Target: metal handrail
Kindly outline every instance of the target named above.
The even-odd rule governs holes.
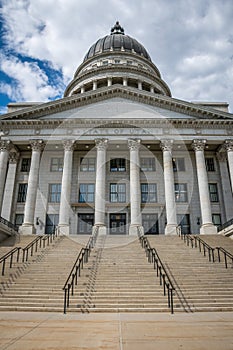
[[[81,273],[81,269],[83,269],[84,265],[84,263],[87,263],[90,255],[91,249],[93,249],[96,242],[97,237],[98,233],[98,229],[97,227],[93,234],[89,239],[88,242],[85,247],[81,249],[75,262],[65,283],[63,287],[64,295],[64,306],[63,311],[66,315],[66,311],[69,306],[70,300],[70,291],[71,289],[71,294],[73,297],[74,293],[74,286],[77,286],[78,282],[78,277],[80,277]]]
[[[28,261],[29,250],[31,249],[31,254],[29,255],[33,256],[34,250],[34,246],[35,248],[35,252],[37,252],[38,248],[38,243],[40,249],[43,241],[43,248],[45,248],[45,244],[47,240],[47,246],[58,236],[57,233],[55,233],[53,234],[38,235],[33,241],[29,243],[26,247],[22,248],[23,254],[22,262]]]
[[[0,217],[0,222],[1,222],[5,225],[17,232],[18,232],[18,226],[14,224],[2,217]]]
[[[211,256],[212,258],[212,262],[215,262],[215,258],[214,253],[215,248],[212,247],[208,244],[202,239],[198,236],[193,236],[195,242],[195,246],[197,249],[197,240],[198,242],[199,250],[201,253],[201,245],[203,249],[204,256],[206,256],[206,250],[208,250],[208,255],[210,263],[211,261]]]
[[[167,290],[168,302],[168,306],[171,310],[172,315],[174,313],[173,294],[175,290],[175,288],[169,276],[167,271],[158,254],[158,253],[155,248],[151,248],[150,244],[146,236],[141,236],[139,239],[143,248],[145,249],[146,254],[149,263],[154,263],[154,269],[156,269],[157,273],[157,277],[159,277],[160,283],[160,285],[163,285],[163,289],[164,297],[166,294],[166,288]]]
[[[222,247],[216,247],[216,249],[218,253],[218,261],[221,262],[220,256],[220,252],[222,252],[224,256],[225,266],[227,268],[228,268],[227,257],[231,259],[231,266],[233,269],[233,254],[232,254]]]
[[[18,252],[17,253],[17,263],[19,260],[19,255],[21,248],[22,247],[16,247],[12,249],[7,253],[0,258],[0,263],[4,263],[2,265],[2,276],[4,276],[5,270],[5,264],[7,259],[10,258],[10,268],[12,268],[13,259],[14,253]]]
[[[219,228],[217,229],[218,231],[219,232],[224,229],[232,225],[233,225],[233,218],[229,220],[223,224],[217,227]]]

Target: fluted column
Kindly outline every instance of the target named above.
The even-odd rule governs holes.
[[[165,234],[167,235],[171,235],[176,234],[177,221],[176,212],[175,192],[174,183],[174,177],[172,159],[172,151],[173,141],[171,140],[162,140],[160,146],[163,152],[164,179],[165,193],[166,215],[167,219],[167,223],[165,229]]]
[[[3,200],[4,191],[6,175],[9,152],[11,146],[11,142],[9,140],[3,141],[5,140],[1,140],[0,143],[0,214],[1,212]]]
[[[11,215],[13,200],[15,182],[17,166],[18,161],[19,157],[19,153],[15,151],[9,153],[9,162],[6,180],[5,185],[5,189],[4,193],[2,211],[1,216],[6,219],[6,220],[11,221]]]
[[[108,140],[103,138],[104,139],[96,139],[95,142],[97,151],[96,172],[96,176],[95,199],[95,226],[99,226],[99,234],[106,234],[105,213],[105,186],[106,180],[105,182],[106,176],[106,151],[108,144]]]
[[[44,148],[44,144],[42,140],[31,140],[30,142],[32,150],[31,163],[28,180],[28,184],[27,193],[24,212],[24,222],[20,228],[21,234],[33,234],[36,230],[34,226],[35,205],[36,205],[37,190],[39,177],[39,171],[41,152]]]
[[[61,195],[60,203],[59,218],[59,232],[66,235],[69,235],[70,231],[70,202],[71,188],[72,174],[73,152],[75,144],[75,140],[65,140],[63,141],[64,153],[63,172],[62,176]]]
[[[226,140],[225,143],[225,147],[227,151],[227,155],[229,168],[231,183],[231,188],[233,193],[233,140]]]
[[[209,190],[207,173],[205,161],[204,152],[206,140],[197,140],[199,139],[193,141],[192,146],[195,152],[196,162],[196,166],[198,182],[199,193],[201,212],[202,220],[202,224],[200,230],[200,234],[213,234],[217,232],[217,230],[212,221],[211,206],[209,194]]]
[[[138,227],[142,227],[141,210],[141,202],[140,179],[140,160],[139,156],[140,140],[135,138],[135,140],[131,139],[132,140],[128,140],[128,146],[130,150],[130,201],[131,221],[129,230],[129,234],[138,234]]]

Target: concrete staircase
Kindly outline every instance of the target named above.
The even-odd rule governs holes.
[[[88,263],[85,267],[78,282],[78,288],[71,300],[70,304],[69,311],[96,312],[168,312],[167,297],[163,297],[163,290],[159,283],[152,266],[148,263],[144,252],[140,245],[137,237],[112,235],[110,236],[99,236],[97,240],[95,248]]]
[[[77,243],[75,238],[71,239],[67,237],[61,236],[51,244],[43,249],[39,250],[38,253],[31,257],[27,263],[19,263],[17,267],[17,272],[8,269],[5,276],[0,277],[1,284],[0,291],[0,311],[19,311],[63,311],[63,293],[62,289],[65,281],[71,269],[82,246],[80,243]]]
[[[233,311],[233,272],[232,268],[225,269],[224,264],[216,262],[209,262],[208,257],[199,252],[199,249],[189,247],[177,236],[172,236],[168,237],[160,235],[161,236],[147,236],[152,247],[156,249],[166,268],[176,289],[176,295],[174,299],[174,308],[175,312],[184,310],[188,312],[201,311]],[[205,241],[212,246],[217,246],[224,245],[227,250],[231,250],[232,242],[229,238],[215,235],[216,236],[201,236]]]

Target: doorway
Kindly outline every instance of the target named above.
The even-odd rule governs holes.
[[[118,214],[109,214],[110,216],[110,228],[109,233],[112,234],[126,234],[126,214],[122,214],[116,213]]]
[[[78,234],[91,234],[92,232],[92,227],[94,224],[94,214],[78,214]]]
[[[142,214],[142,224],[144,228],[144,233],[147,234],[159,234],[158,216],[158,214]]]

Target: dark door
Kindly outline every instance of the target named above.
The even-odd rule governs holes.
[[[147,234],[159,234],[158,218],[158,214],[142,214],[142,224],[144,229],[144,233]]]
[[[78,214],[78,234],[91,234],[92,232],[92,227],[94,224],[94,214]]]
[[[110,214],[110,234],[126,234],[126,214]]]

